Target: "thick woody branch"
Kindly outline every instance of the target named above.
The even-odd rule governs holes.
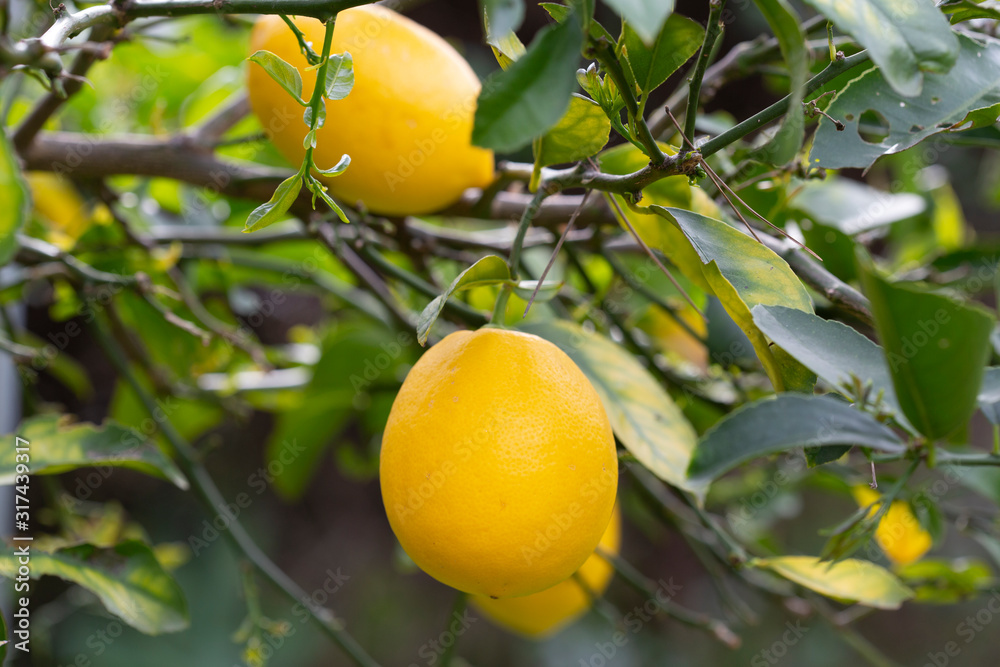
[[[278,184],[290,175],[290,171],[219,159],[189,136],[163,140],[140,135],[122,135],[104,140],[96,140],[88,135],[68,133],[42,133],[21,155],[28,169],[63,172],[75,178],[96,178],[122,174],[170,178],[216,191],[223,195],[264,202],[270,198]],[[630,175],[617,176],[584,169],[546,170],[542,180],[566,188],[582,182],[590,188],[612,192],[628,192],[688,168],[696,153],[689,153],[683,162],[672,156],[659,168],[647,167]],[[835,306],[867,324],[871,323],[870,305],[861,294],[835,277],[812,259],[795,250],[775,247],[805,283],[828,298]],[[536,227],[559,228],[580,205],[582,195],[556,194],[547,197],[532,220]],[[529,194],[503,191],[497,194],[486,213],[491,219],[514,220],[519,219],[533,197]],[[610,210],[595,197],[582,210],[576,222],[578,228],[617,223]],[[471,213],[481,194],[476,190],[468,193],[445,214],[459,215]],[[315,214],[307,192],[293,206],[292,213],[305,221]],[[253,239],[258,234],[249,234],[242,237]]]

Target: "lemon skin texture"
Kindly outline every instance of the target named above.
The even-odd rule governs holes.
[[[617,488],[617,458],[611,427],[598,395],[582,372],[558,347],[538,337],[514,331],[487,328],[453,333],[427,351],[409,372],[392,406],[383,438],[380,460],[381,491],[389,522],[402,547],[419,567],[441,582],[468,593],[497,598],[525,595],[542,591],[570,577],[592,554],[611,518]]]
[[[923,528],[906,501],[894,500],[880,521],[875,534],[876,541],[888,559],[896,565],[907,565],[919,560],[931,547],[933,542],[931,534]],[[877,501],[880,495],[868,487],[860,486],[853,489],[853,493],[859,505],[863,507]],[[878,508],[872,508],[870,516],[876,512]]]
[[[595,552],[587,560],[574,576],[548,589],[531,595],[513,598],[495,599],[475,595],[469,600],[481,613],[506,629],[533,639],[540,639],[554,634],[569,624],[589,609],[592,604],[592,597],[578,583],[577,576],[595,596],[601,596],[606,589],[613,575],[613,566]],[[617,508],[599,544],[604,550],[617,555],[620,547],[620,516]]]
[[[346,99],[326,102],[326,122],[318,131],[314,159],[319,168],[331,168],[347,153],[352,161],[346,173],[324,180],[333,195],[351,206],[361,202],[372,212],[389,215],[419,214],[439,210],[456,201],[466,188],[485,186],[493,180],[493,152],[471,145],[471,132],[480,82],[466,61],[442,38],[411,20],[381,6],[369,5],[343,11],[337,15],[331,53],[351,52],[354,64],[354,86]],[[248,86],[250,105],[277,149],[294,165],[300,165],[306,153],[302,143],[307,133],[302,107],[256,63],[249,63]],[[250,53],[266,49],[298,68],[302,78],[304,99],[309,100],[315,83],[316,71],[303,71],[307,64],[294,35],[278,16],[264,16],[257,21],[250,36]],[[293,19],[317,52],[324,42],[324,25],[318,20],[302,17]]]

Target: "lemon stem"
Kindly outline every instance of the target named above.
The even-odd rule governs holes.
[[[724,0],[710,0],[710,14],[708,19],[704,41],[700,51],[696,65],[690,81],[683,137],[685,150],[691,151],[695,149],[693,142],[696,130],[696,121],[700,98],[703,77],[715,51],[715,46],[722,33],[722,27],[721,16],[724,5]]]

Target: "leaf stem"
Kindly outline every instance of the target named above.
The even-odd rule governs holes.
[[[455,619],[464,613],[467,606],[468,598],[468,594],[462,591],[458,591],[453,605],[447,620],[446,620],[444,633],[452,634],[450,629]],[[449,667],[452,663],[452,658],[459,638],[457,635],[452,637],[451,643],[447,645],[441,655],[439,660],[441,667]]]
[[[726,0],[710,0],[710,11],[705,36],[691,80],[689,89],[685,119],[684,138],[684,149],[692,152],[695,148],[693,143],[696,130],[695,126],[700,99],[700,95],[703,78],[715,50],[716,44],[721,36],[723,29],[723,25],[720,19]]]
[[[665,162],[666,156],[659,147],[646,122],[640,113],[634,90],[627,80],[621,65],[615,56],[612,48],[605,38],[601,38],[595,41],[595,57],[611,77],[623,98],[630,121],[634,124],[640,141],[652,163],[658,165]]]

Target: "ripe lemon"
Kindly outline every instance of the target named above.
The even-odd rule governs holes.
[[[51,172],[27,172],[25,176],[31,192],[34,210],[46,225],[48,233],[46,239],[64,250],[69,250],[90,226],[92,218],[91,207],[87,204],[71,181],[64,176]]]
[[[513,631],[534,638],[539,638],[555,633],[589,609],[593,601],[590,595],[601,596],[607,587],[613,574],[613,566],[595,552],[587,560],[574,576],[548,589],[528,596],[500,599],[494,599],[478,596],[471,597],[472,604],[496,623]],[[617,508],[599,544],[606,551],[617,554],[620,546],[620,517]],[[582,588],[576,577],[581,578],[588,590]]]
[[[617,458],[611,426],[596,391],[576,365],[558,347],[534,335],[486,327],[476,332],[462,331],[451,334],[427,351],[409,372],[393,404],[383,436],[380,466],[382,496],[390,524],[405,551],[421,569],[445,584],[473,594],[499,598],[537,593],[570,577],[592,554],[611,518],[617,488]]]
[[[932,537],[920,524],[905,501],[898,500],[893,502],[880,521],[875,534],[877,543],[890,561],[898,565],[907,565],[920,559],[932,546]],[[863,507],[872,504],[880,497],[878,493],[865,486],[858,486],[853,489],[854,496],[859,505]],[[876,512],[877,508],[873,507],[870,513],[871,516]]]
[[[351,52],[354,64],[354,88],[344,100],[326,102],[326,122],[318,132],[314,160],[320,168],[333,167],[345,153],[353,159],[346,173],[326,181],[333,195],[352,206],[361,200],[370,211],[391,215],[416,214],[438,210],[456,201],[467,187],[485,187],[493,178],[493,152],[470,145],[471,132],[480,82],[468,64],[444,39],[409,19],[378,5],[366,5],[338,13],[330,53]],[[278,150],[296,166],[304,159],[303,140],[307,132],[302,107],[258,65],[250,63],[248,85],[250,105]],[[256,22],[250,37],[250,51],[268,50],[299,69],[302,78],[304,99],[309,100],[315,81],[315,71],[303,71],[307,64],[295,37],[279,16],[264,16]],[[296,17],[295,23],[318,52],[326,30],[319,20]]]

